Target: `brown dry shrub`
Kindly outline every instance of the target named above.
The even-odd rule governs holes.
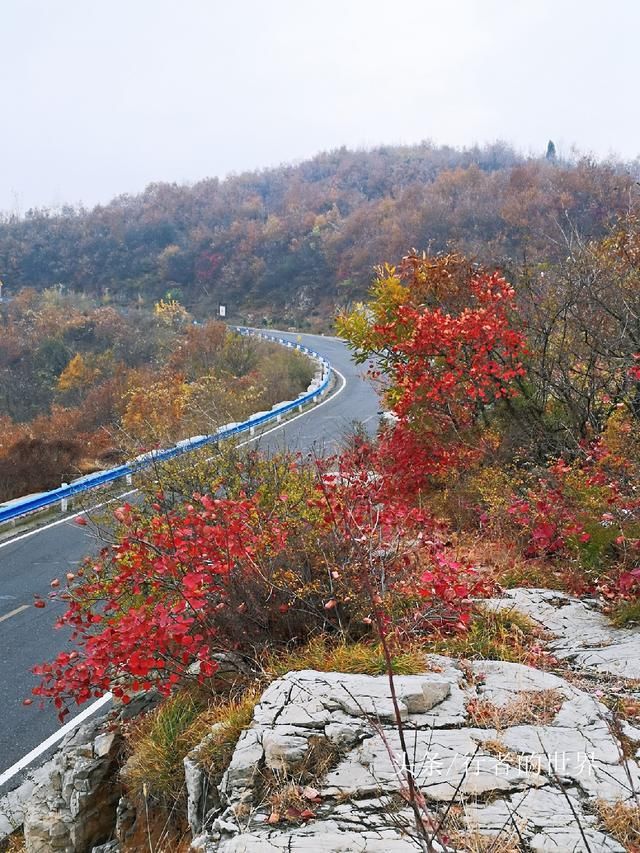
[[[600,800],[596,803],[596,812],[600,820],[601,828],[613,837],[631,853],[638,853],[640,849],[640,808],[639,804],[619,801],[613,803]]]
[[[503,705],[497,705],[488,700],[482,699],[471,699],[466,706],[472,725],[481,728],[493,728],[499,731],[505,728],[521,725],[542,725],[552,723],[561,708],[565,698],[560,691],[553,689],[534,691],[524,691],[515,698]]]

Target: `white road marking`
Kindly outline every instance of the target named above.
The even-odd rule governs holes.
[[[25,768],[33,761],[61,739],[78,725],[88,718],[112,698],[111,693],[107,693],[86,708],[75,717],[13,765],[0,775],[0,787],[10,780],[15,775]]]
[[[31,763],[86,719],[91,716],[112,698],[111,693],[107,693],[87,707],[79,714],[0,775],[0,787]],[[324,405],[337,397],[345,388],[347,384],[346,378],[336,367],[331,368],[339,376],[342,381],[341,387],[320,403],[288,420],[244,442],[239,446],[244,446],[284,427],[301,417],[311,414]],[[102,503],[93,507],[24,534],[0,545],[0,548],[30,536],[38,532],[68,521],[102,507],[106,503]],[[135,493],[138,489],[133,489],[119,496],[113,500]]]
[[[1,616],[0,617],[0,623],[14,616],[27,609],[29,609],[30,605],[21,605],[15,609]]]

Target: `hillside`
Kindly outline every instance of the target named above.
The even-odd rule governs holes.
[[[39,292],[26,287],[0,308],[0,501],[50,488],[153,447],[172,445],[176,440],[208,432],[231,420],[240,420],[256,411],[296,395],[307,387],[313,373],[308,359],[282,348],[236,335],[216,319],[199,324],[175,301],[158,301],[154,307],[117,308],[98,304],[95,299],[70,291],[61,294],[56,287]]]
[[[436,251],[456,249],[483,262],[504,267],[516,285],[523,264],[543,260],[547,264],[565,256],[566,235],[576,232],[584,238],[601,236],[613,218],[628,210],[636,190],[637,164],[596,163],[586,157],[574,163],[520,156],[504,144],[461,150],[424,144],[408,147],[382,147],[369,151],[336,150],[295,165],[201,181],[191,186],[157,183],[135,196],[124,195],[93,209],[31,210],[24,218],[6,217],[0,225],[0,271],[10,293],[26,285],[42,290],[57,283],[108,302],[150,304],[168,292],[197,316],[211,315],[223,301],[231,318],[251,322],[274,321],[302,327],[327,327],[336,307],[364,297],[375,265],[383,259],[400,258],[412,246]]]

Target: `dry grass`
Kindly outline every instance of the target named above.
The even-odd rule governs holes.
[[[502,706],[496,705],[488,700],[478,699],[473,699],[468,702],[466,708],[472,724],[479,728],[492,728],[498,731],[517,725],[542,725],[552,723],[561,708],[565,697],[557,690],[550,689],[538,691],[525,691],[519,694],[516,698]]]
[[[170,697],[156,710],[131,724],[126,735],[131,754],[121,772],[122,778],[129,792],[139,797],[143,786],[155,803],[165,807],[172,807],[183,799],[185,787],[183,757],[207,739],[199,751],[198,760],[216,784],[219,780],[230,758],[241,731],[250,723],[259,694],[257,689],[248,691],[238,698],[221,699],[203,706],[202,701],[189,692],[179,692]]]
[[[298,822],[300,818],[310,806],[309,800],[305,798],[302,786],[292,783],[284,783],[270,794],[269,801],[271,808],[271,815],[270,819],[272,823],[278,822],[283,819],[292,822]]]
[[[192,694],[181,692],[169,697],[160,707],[143,717],[132,721],[124,734],[131,753],[121,772],[124,784],[131,795],[138,799],[144,788],[152,799],[163,806],[170,807],[180,799],[184,790],[183,758],[206,734],[205,724],[198,728],[197,721],[202,708]]]
[[[612,803],[599,800],[596,804],[596,812],[600,820],[601,828],[613,837],[631,853],[638,853],[640,849],[640,806],[634,803],[628,803],[620,801]]]
[[[440,654],[456,658],[472,660],[503,660],[521,663],[529,663],[545,634],[534,621],[513,609],[492,610],[478,607],[467,631],[448,635],[437,635],[419,639],[402,638],[390,640],[393,670],[396,675],[420,674],[437,668],[428,659],[429,654]],[[263,666],[268,679],[281,677],[290,671],[310,670],[376,675],[386,674],[386,664],[381,644],[370,641],[348,642],[341,640],[331,641],[323,637],[315,637],[305,646],[288,652],[269,655]]]
[[[510,757],[515,756],[504,743],[498,740],[488,739],[480,743],[482,750],[486,753],[497,757],[509,763]]]
[[[261,691],[257,686],[237,697],[211,704],[198,718],[198,728],[204,725],[210,735],[198,750],[198,761],[208,774],[210,779],[215,786],[219,783],[231,757],[242,731],[250,725],[255,707],[259,699]]]
[[[0,839],[0,853],[26,853],[27,849],[25,843],[24,835],[20,832],[16,832],[4,839]]]
[[[267,803],[271,810],[270,820],[274,823],[284,820],[298,822],[308,819],[315,803],[320,802],[320,797],[316,789],[330,770],[337,766],[344,752],[323,736],[311,736],[308,740],[308,748],[298,766],[288,772],[276,771],[266,768],[262,770],[259,798],[263,803]]]
[[[640,700],[632,697],[624,696],[619,696],[610,698],[606,696],[599,699],[612,709],[617,716],[637,726],[640,725]],[[639,689],[636,684],[635,689]]]
[[[493,835],[480,833],[477,829],[470,829],[467,823],[464,806],[456,803],[450,807],[443,826],[439,840],[445,844],[447,850],[454,850],[458,853],[523,853],[517,835],[513,828],[508,828],[497,834]]]
[[[490,835],[472,831],[454,832],[447,836],[448,842],[456,853],[522,853],[522,847],[515,832],[511,830],[506,830],[497,835]]]
[[[308,740],[308,748],[300,768],[300,781],[307,784],[320,782],[330,770],[334,768],[342,757],[343,751],[325,737],[317,736],[311,736]]]
[[[315,637],[306,646],[288,652],[271,655],[264,663],[264,668],[268,678],[272,679],[283,676],[290,671],[310,670],[375,675],[386,674],[386,663],[380,643],[362,641],[349,643],[342,641],[331,642],[323,637]],[[400,675],[420,674],[430,669],[426,656],[432,650],[429,643],[404,642],[392,644],[392,663],[394,673]]]
[[[509,543],[508,538],[492,541],[485,536],[473,536],[460,534],[456,537],[457,553],[458,557],[467,561],[486,573],[501,586],[506,588],[525,587],[541,587],[566,590],[571,571],[563,565],[553,564],[541,558],[533,559],[523,557],[520,547]]]
[[[143,806],[140,810],[132,832],[121,845],[121,853],[175,853],[190,853],[192,836],[187,827],[178,827],[168,819],[166,813],[158,810],[147,812]]]
[[[537,624],[528,617],[513,609],[490,610],[481,607],[476,611],[467,632],[434,638],[429,643],[429,651],[457,658],[488,660],[502,660],[519,663],[530,663],[534,649],[538,649],[543,633]]]

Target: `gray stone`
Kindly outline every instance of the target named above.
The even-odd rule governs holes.
[[[114,732],[107,732],[97,736],[94,741],[93,747],[94,753],[94,757],[100,758],[108,756],[111,752],[117,739],[117,734]]]
[[[431,664],[441,671],[396,678],[397,697],[401,706],[412,773],[432,815],[441,814],[453,797],[464,804],[463,821],[467,831],[494,836],[508,825],[514,813],[528,849],[540,852],[582,850],[582,835],[572,810],[573,807],[592,850],[618,852],[623,848],[599,828],[593,810],[594,800],[629,800],[632,791],[640,791],[640,769],[634,760],[623,761],[621,747],[611,730],[609,712],[600,702],[557,676],[517,664],[496,661],[472,663],[468,682],[455,662],[434,656]],[[220,789],[228,809],[212,824],[209,839],[197,849],[222,853],[297,851],[415,851],[402,826],[411,831],[414,818],[409,809],[396,804],[406,785],[399,735],[394,724],[387,678],[307,671],[288,674],[265,690],[250,729],[242,735]],[[300,826],[268,823],[270,810],[262,788],[252,789],[258,768],[271,767],[282,782],[295,777],[309,737],[324,737],[342,750],[335,765],[311,785],[321,793],[312,807],[317,817]],[[526,724],[510,724],[509,709],[512,702],[526,703],[542,691],[553,691],[553,713]],[[473,700],[492,704],[498,729],[475,725],[466,706]]]
[[[481,833],[497,833],[514,818],[518,823],[520,831],[527,840],[529,847],[537,853],[552,851],[559,853],[572,853],[585,850],[580,830],[576,823],[574,812],[579,815],[582,828],[593,852],[608,851],[622,853],[625,849],[613,839],[596,829],[594,816],[584,812],[583,806],[575,791],[560,791],[556,788],[546,787],[536,790],[519,793],[485,804],[468,804],[465,808],[467,821],[472,829]]]
[[[48,853],[53,850],[60,850],[66,853],[83,853],[112,839],[116,821],[116,807],[120,794],[117,778],[117,756],[120,746],[120,736],[114,732],[103,730],[104,721],[96,720],[81,726],[63,741],[61,749],[48,764],[30,793],[29,801],[24,809],[23,826],[26,847],[29,853]]]
[[[286,772],[293,771],[300,763],[308,750],[308,738],[294,734],[289,728],[279,727],[279,730],[266,731],[263,735],[262,742],[262,747],[266,766],[273,770]]]
[[[102,845],[96,846],[92,849],[91,853],[119,853],[120,849],[119,843],[115,840],[114,840]]]
[[[405,705],[410,714],[425,713],[429,711],[448,697],[451,691],[450,684],[444,681],[422,681],[421,684],[414,689],[405,688],[400,694],[400,699]]]
[[[557,658],[573,662],[581,667],[626,678],[640,679],[640,631],[636,628],[615,629],[606,617],[591,604],[557,591],[541,589],[515,589],[505,591],[504,596],[482,604],[497,609],[514,609],[528,616],[553,635],[548,647]]]
[[[365,735],[365,728],[360,729],[345,723],[335,722],[337,723],[330,723],[324,727],[324,735],[334,745],[341,749],[346,749],[350,748],[362,740]]]
[[[235,748],[231,761],[224,775],[221,785],[221,790],[240,790],[251,784],[259,764],[263,759],[263,750],[259,732],[255,729],[249,729],[242,733]]]
[[[136,811],[130,802],[126,797],[121,796],[118,801],[116,811],[115,835],[119,842],[124,845],[128,840],[134,831],[136,815]]]
[[[202,827],[202,805],[204,782],[204,774],[200,766],[192,759],[187,755],[183,760],[185,775],[185,781],[187,793],[187,818],[192,834],[194,837],[198,834]]]

